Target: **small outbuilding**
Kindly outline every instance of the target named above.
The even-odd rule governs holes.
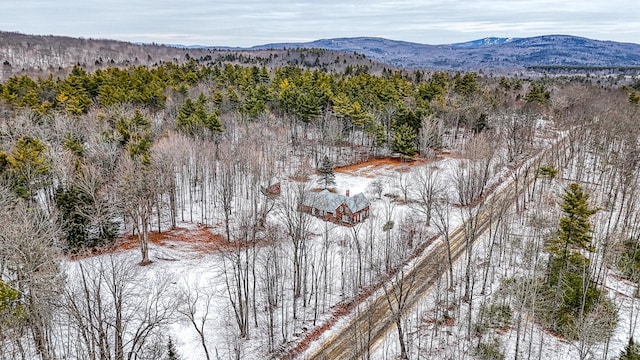
[[[320,218],[324,220],[343,225],[353,225],[366,220],[369,216],[370,201],[362,192],[350,198],[348,190],[346,196],[333,193],[327,190],[322,191],[306,193],[302,204],[300,210]]]
[[[271,199],[275,199],[281,195],[281,186],[280,182],[274,184],[267,187],[261,187],[261,192],[267,197]]]

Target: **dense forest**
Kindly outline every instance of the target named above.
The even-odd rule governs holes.
[[[154,359],[177,358],[168,325],[185,320],[198,335],[204,358],[290,357],[301,333],[322,323],[336,303],[348,304],[392,274],[399,282],[398,268],[435,234],[448,234],[456,224],[447,220],[451,211],[471,220],[462,267],[456,270],[450,256],[441,294],[432,328],[425,332],[402,333],[401,308],[397,308],[400,351],[391,348],[392,356],[427,358],[440,355],[438,346],[415,346],[415,342],[444,325],[456,312],[465,340],[441,346],[458,346],[460,357],[504,358],[504,352],[488,328],[517,328],[516,358],[537,352],[519,336],[535,325],[574,343],[586,358],[593,344],[607,343],[617,324],[616,308],[605,287],[610,272],[637,285],[640,266],[637,192],[639,158],[638,127],[640,82],[618,87],[614,79],[554,78],[493,77],[480,74],[393,70],[375,65],[356,55],[335,55],[340,72],[309,59],[315,50],[292,50],[300,63],[251,65],[195,58],[141,65],[103,61],[10,76],[0,86],[0,356],[7,359]],[[318,169],[330,174],[332,168],[386,157],[407,165],[436,159],[450,153],[462,159],[451,178],[436,180],[434,168],[397,174],[393,184],[372,181],[367,191],[378,199],[379,215],[363,225],[342,230],[317,228],[311,217],[298,211]],[[212,230],[226,242],[215,265],[225,290],[215,297],[205,284],[188,284],[178,292],[173,279],[153,278],[143,271],[154,267],[149,238],[186,222]],[[489,254],[475,259],[473,218],[480,219],[478,206],[491,207]],[[223,330],[224,346],[211,345],[209,304],[219,295],[231,325]],[[521,186],[501,209],[489,195],[501,170]],[[497,272],[507,274],[490,301],[473,302],[473,294]],[[137,257],[117,258],[111,251],[127,236],[135,236]],[[516,250],[505,240],[516,222],[532,235]],[[512,275],[519,250],[526,251],[532,274],[519,278]],[[457,191],[450,207],[443,206],[443,182],[451,182]],[[266,187],[282,182],[282,196],[266,196]],[[536,157],[552,139],[558,143],[554,154]],[[627,352],[638,354],[630,331]],[[339,256],[342,271],[330,270]],[[604,349],[603,358],[619,356]],[[365,62],[350,64],[349,56]],[[549,256],[530,257],[543,251]]]

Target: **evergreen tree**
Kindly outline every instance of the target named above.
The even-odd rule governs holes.
[[[238,93],[232,88],[227,89],[227,95],[229,100],[230,110],[236,109],[239,106],[240,100]]]
[[[528,103],[537,103],[543,105],[550,103],[550,96],[551,96],[550,92],[545,88],[543,84],[539,83],[532,83],[528,93],[526,94],[525,99]]]
[[[636,105],[640,103],[640,93],[639,93],[636,91],[631,91],[629,95],[629,102]]]
[[[63,145],[64,148],[69,151],[79,159],[81,159],[84,157],[85,151],[84,147],[81,141],[73,136],[71,133],[67,133],[64,140]]]
[[[178,112],[176,120],[176,124],[178,128],[187,133],[191,135],[192,129],[193,115],[196,111],[196,105],[191,98],[186,98]]]
[[[315,92],[303,92],[297,99],[296,108],[295,112],[299,119],[305,122],[309,122],[311,119],[320,115],[322,111],[322,98],[318,96]]]
[[[571,250],[572,251],[586,250],[591,252],[595,251],[591,244],[592,238],[592,226],[588,218],[595,213],[598,209],[590,209],[588,202],[589,197],[577,183],[571,183],[565,191],[561,207],[565,215],[560,219],[559,226],[558,236],[550,242],[549,250],[555,255],[567,258]]]
[[[414,130],[407,124],[403,124],[397,128],[395,132],[393,137],[393,141],[391,151],[394,153],[400,154],[403,159],[412,159],[417,153],[416,145],[415,141],[417,136]]]
[[[260,91],[254,89],[246,95],[244,103],[240,106],[239,111],[250,118],[257,118],[260,114],[264,113],[267,109],[265,102],[261,95]]]
[[[548,243],[547,250],[551,253],[546,282],[541,292],[546,292],[549,300],[553,302],[554,306],[547,319],[553,330],[571,339],[576,339],[578,335],[576,330],[584,316],[597,308],[599,303],[605,301],[593,280],[589,265],[590,261],[581,253],[585,251],[594,252],[595,248],[591,245],[592,237],[592,227],[588,218],[598,210],[589,208],[588,196],[577,183],[572,183],[566,188],[561,207],[564,214],[559,223],[558,235]]]
[[[291,82],[288,78],[284,78],[279,85],[278,101],[280,106],[284,112],[290,114],[294,114],[300,93],[296,85]]]
[[[469,97],[475,92],[479,89],[478,80],[477,82],[478,76],[474,73],[469,73],[457,79],[456,79],[454,87],[455,91],[459,94],[465,97]]]
[[[204,123],[207,116],[207,110],[206,108],[207,100],[206,96],[202,93],[198,96],[198,98],[195,104],[195,110],[193,114],[191,114],[196,116],[196,124],[200,124]]]
[[[171,337],[170,336],[167,345],[167,360],[179,360],[180,356],[178,355],[177,350],[174,343],[173,342]]]
[[[488,122],[487,118],[488,118],[486,113],[481,113],[479,117],[474,123],[472,129],[475,134],[477,134],[488,128]]]
[[[116,123],[116,131],[120,137],[120,142],[127,151],[131,158],[145,165],[149,165],[151,154],[151,148],[153,144],[153,138],[151,128],[151,122],[140,110],[136,109],[133,117],[129,118],[121,116]]]
[[[0,337],[4,336],[6,331],[7,331],[13,327],[17,326],[25,320],[26,320],[27,310],[23,303],[21,301],[21,292],[4,282],[0,278]]]
[[[448,74],[443,72],[436,72],[428,82],[420,85],[418,89],[418,93],[421,99],[428,101],[444,97],[447,91],[448,85],[449,83]]]
[[[403,125],[407,125],[417,133],[421,126],[423,117],[428,115],[424,109],[410,109],[403,106],[399,108],[395,118],[395,127],[397,128]]]
[[[62,226],[62,236],[65,242],[65,251],[72,252],[76,252],[81,250],[111,243],[117,233],[117,224],[113,221],[109,219],[100,219],[100,216],[96,213],[94,200],[84,191],[80,187],[73,185],[69,185],[65,187],[58,187],[54,194],[54,201],[58,212],[59,222]]]
[[[210,132],[210,135],[215,135],[219,134],[223,132],[223,128],[222,123],[221,123],[217,113],[213,112],[208,115],[207,115],[203,124],[206,129]]]
[[[640,242],[637,238],[630,237],[623,241],[620,245],[621,256],[619,260],[615,262],[617,267],[625,277],[636,282],[640,281]],[[637,289],[636,296],[638,296],[638,292],[640,289]]]
[[[207,114],[206,104],[207,100],[204,94],[200,94],[198,98],[195,102],[189,98],[186,99],[179,111],[176,120],[176,124],[178,129],[191,136],[214,136],[223,132],[223,128],[216,111]]]
[[[90,221],[88,217],[82,209],[90,203],[90,198],[82,191],[76,187],[71,187],[65,188],[61,187],[56,190],[54,198],[56,206],[60,213],[59,217],[62,227],[67,249],[74,252],[82,248],[94,246],[96,244],[88,244],[88,238],[87,227]]]
[[[217,88],[216,88],[213,93],[212,97],[212,101],[215,106],[219,108],[222,107],[223,102],[224,100],[224,96],[221,90]]]
[[[24,136],[18,140],[12,152],[5,158],[10,168],[10,176],[14,185],[13,189],[16,194],[26,199],[33,199],[36,191],[45,186],[50,179],[49,175],[52,165],[51,160],[47,157],[48,148],[40,139],[28,136]]]
[[[619,360],[640,360],[640,346],[634,342],[633,338],[631,337],[622,354],[620,355]]]
[[[330,186],[335,184],[335,176],[333,170],[334,165],[329,158],[325,155],[323,158],[319,168],[318,167],[318,172],[320,176],[319,182],[322,184],[324,189],[326,189]]]

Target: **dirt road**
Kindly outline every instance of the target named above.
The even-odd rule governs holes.
[[[401,308],[403,313],[409,312],[430,290],[435,283],[447,270],[447,255],[446,242],[440,239],[437,243],[405,268],[402,272],[402,279],[391,281],[356,308],[349,321],[345,321],[341,327],[333,330],[333,335],[325,339],[301,356],[306,359],[350,359],[365,358],[368,352],[391,331],[395,330],[395,316]],[[561,153],[564,140],[559,142],[530,159],[511,174],[498,188],[471,212],[471,216],[461,225],[449,234],[453,262],[464,254],[468,240],[472,243],[490,227],[497,207],[504,209],[513,205],[518,197],[522,196],[535,182],[537,168],[551,157]],[[400,300],[404,303],[398,307],[398,296],[388,296],[391,294],[406,294],[405,298]],[[469,237],[469,226],[473,227],[472,238]]]

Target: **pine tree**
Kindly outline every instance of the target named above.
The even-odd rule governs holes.
[[[475,92],[479,89],[478,80],[477,82],[478,76],[474,73],[468,73],[463,76],[455,81],[454,90],[459,94],[466,97],[469,97]]]
[[[127,151],[132,159],[141,162],[144,166],[149,165],[151,154],[151,148],[153,144],[153,138],[151,130],[151,123],[149,119],[145,117],[139,109],[136,109],[132,118],[121,117],[116,124],[116,131],[121,137],[121,143]]]
[[[319,116],[322,112],[322,107],[321,98],[317,94],[309,92],[305,92],[300,95],[297,100],[296,107],[296,114],[301,121],[305,122],[309,122],[313,118]]]
[[[634,342],[633,338],[631,337],[622,354],[620,355],[619,360],[640,360],[640,346]]]
[[[73,252],[81,249],[84,247],[90,247],[96,244],[90,244],[88,240],[89,236],[87,229],[90,220],[83,208],[91,203],[91,199],[83,191],[77,187],[68,186],[68,188],[60,187],[55,191],[54,200],[57,208],[60,213],[60,222],[62,225],[64,239],[68,250]]]
[[[547,284],[555,304],[551,317],[553,330],[571,339],[577,338],[576,330],[578,321],[586,314],[597,308],[597,304],[602,301],[601,293],[594,282],[589,269],[590,260],[581,253],[585,251],[594,252],[595,248],[591,245],[592,237],[592,226],[588,218],[598,210],[589,208],[588,199],[589,197],[578,184],[572,183],[566,188],[561,207],[564,213],[559,222],[559,227],[557,236],[549,242],[547,249],[552,255],[549,263]]]
[[[592,238],[592,226],[588,218],[598,210],[590,208],[588,202],[589,197],[577,183],[571,183],[565,191],[561,207],[565,215],[560,219],[559,226],[558,236],[550,242],[549,250],[556,255],[566,258],[572,250],[578,251],[585,250],[592,252],[595,251],[591,244]]]
[[[174,343],[173,342],[171,337],[170,336],[167,345],[167,360],[179,360],[180,356],[178,355],[177,350]]]
[[[250,118],[255,118],[267,110],[264,100],[260,97],[260,93],[256,90],[252,90],[246,95],[244,103],[240,106],[239,111]]]
[[[392,151],[394,153],[400,154],[402,158],[407,159],[412,159],[417,153],[416,145],[415,140],[417,136],[414,130],[407,124],[403,124],[397,128],[393,136]]]
[[[223,132],[223,127],[218,116],[216,112],[213,112],[206,116],[204,123],[205,128],[209,131],[211,135],[215,135],[219,134]]]
[[[318,172],[320,176],[319,182],[322,184],[324,189],[326,189],[330,186],[335,184],[335,176],[333,170],[334,165],[329,158],[325,155],[323,158],[319,168],[318,167]]]
[[[9,284],[4,282],[0,278],[0,336],[3,336],[3,330],[9,330],[11,327],[16,326],[26,320],[27,310],[21,301],[21,293]]]
[[[5,158],[11,170],[10,174],[14,187],[14,192],[25,199],[33,199],[36,191],[45,186],[49,180],[49,174],[51,169],[52,163],[47,155],[48,147],[40,139],[29,136],[24,136],[17,141],[12,152]]]
[[[217,88],[216,88],[213,93],[212,97],[212,101],[215,106],[219,108],[222,106],[224,100],[224,96],[221,90]]]
[[[475,134],[477,134],[488,128],[488,125],[487,114],[483,112],[475,122],[472,129]]]
[[[191,135],[193,126],[193,115],[196,111],[196,104],[189,98],[187,98],[182,105],[178,113],[176,120],[176,124],[178,128]]]
[[[296,105],[300,96],[300,93],[296,85],[288,80],[290,79],[286,78],[282,80],[279,86],[279,91],[278,98],[279,104],[283,111],[286,113],[292,114],[295,113]]]
[[[527,103],[537,103],[543,105],[547,105],[550,101],[550,95],[551,97],[550,91],[546,90],[543,84],[539,83],[532,83],[529,92],[526,94],[525,99]]]
[[[195,102],[189,98],[186,99],[179,111],[176,120],[176,126],[185,133],[192,136],[214,136],[223,132],[223,128],[216,111],[207,114],[207,110],[206,106],[207,100],[204,94],[200,94],[198,98]]]

